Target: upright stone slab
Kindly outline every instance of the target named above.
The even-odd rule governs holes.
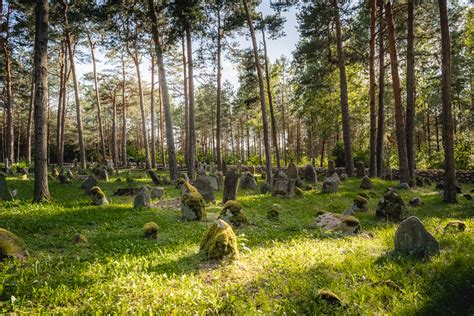
[[[224,203],[228,201],[229,200],[236,200],[237,198],[237,194],[239,183],[239,175],[232,170],[229,170],[225,177],[224,184],[223,201]]]
[[[214,190],[212,186],[211,182],[207,176],[202,174],[199,174],[197,178],[193,181],[193,185],[198,191],[201,194],[205,201],[209,202],[213,202],[215,201],[214,194]]]
[[[298,170],[296,166],[292,161],[288,166],[286,172],[288,179],[292,179],[295,180],[299,177]]]
[[[8,186],[6,180],[5,175],[0,173],[0,199],[5,201],[9,201],[13,200],[13,197],[11,192],[8,188]]]
[[[395,251],[401,253],[415,255],[421,257],[425,257],[439,253],[439,243],[425,228],[421,221],[416,216],[411,216],[401,222],[395,234]]]
[[[372,188],[372,182],[369,177],[365,176],[364,176],[361,182],[360,187],[362,189],[367,190],[371,190]]]
[[[315,169],[313,165],[311,164],[307,164],[304,170],[304,180],[310,183],[316,183],[317,181],[317,174]]]
[[[277,179],[274,183],[272,190],[272,193],[274,196],[281,197],[291,198],[295,196],[296,180],[292,179]]]
[[[322,187],[322,192],[325,193],[337,193],[338,191],[338,186],[339,182],[335,179],[331,177],[328,178],[324,180]]]
[[[336,172],[335,164],[334,160],[329,160],[328,162],[328,166],[327,175],[328,177],[332,175]]]
[[[215,176],[216,174],[216,164],[213,162],[211,162],[209,166],[209,173],[210,175]]]
[[[216,175],[211,175],[207,176],[207,177],[214,191],[219,191],[219,186],[218,179]]]
[[[240,189],[247,189],[254,190],[258,188],[257,183],[255,178],[251,172],[244,172],[240,178],[240,185],[239,183]]]
[[[136,209],[147,208],[151,208],[151,198],[150,193],[147,187],[143,187],[138,193],[135,197],[134,202],[134,208]]]
[[[92,187],[97,186],[98,182],[96,178],[92,175],[91,175],[81,184],[81,188],[84,189],[85,194],[88,195],[90,194],[90,189],[91,191]]]
[[[224,178],[225,180],[223,172],[219,171],[217,171],[216,173],[217,183],[218,181],[218,186],[219,190],[224,187]]]
[[[358,161],[356,164],[356,176],[362,178],[365,176],[365,167],[363,162],[362,161]]]
[[[160,177],[152,170],[149,170],[148,173],[154,185],[158,185],[157,186],[162,184]]]
[[[108,201],[104,192],[97,186],[95,186],[91,188],[90,192],[92,199],[93,206],[94,205],[98,206],[103,205],[107,205],[108,203]]]
[[[98,173],[98,179],[102,181],[108,182],[109,180],[109,176],[107,170],[105,168],[101,168]]]
[[[204,202],[203,198],[197,189],[188,182],[185,182],[181,188],[181,204],[182,218],[186,220],[200,220],[205,219],[206,215]]]

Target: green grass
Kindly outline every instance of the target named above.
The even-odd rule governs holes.
[[[397,224],[376,222],[374,213],[378,201],[387,187],[396,183],[374,179],[374,196],[369,201],[369,212],[355,215],[360,219],[364,233],[351,237],[329,234],[310,228],[318,210],[341,212],[348,207],[359,190],[360,179],[352,179],[342,184],[338,194],[320,194],[320,189],[306,192],[302,198],[280,199],[248,191],[239,193],[238,197],[251,224],[236,230],[241,254],[236,261],[225,263],[209,263],[198,252],[198,244],[210,222],[182,222],[178,209],[133,210],[133,197],[112,197],[112,191],[118,187],[125,187],[126,183],[115,183],[115,177],[108,183],[100,183],[111,204],[104,206],[92,206],[90,197],[84,195],[77,182],[61,186],[54,180],[49,182],[53,201],[48,204],[31,204],[33,181],[10,178],[10,189],[18,189],[18,200],[0,203],[0,227],[10,230],[25,240],[30,256],[23,262],[11,260],[0,263],[0,313],[13,312],[38,313],[42,312],[63,313],[93,312],[118,313],[155,312],[170,314],[213,314],[224,313],[247,314],[319,314],[323,312],[339,314],[474,314],[474,280],[474,202],[459,198],[458,205],[444,205],[434,187],[401,192],[406,203],[412,196],[421,196],[424,205],[417,208],[408,207],[410,214],[418,216],[440,242],[442,252],[429,260],[421,261],[392,254],[394,234]],[[344,306],[339,308],[329,307],[315,299],[321,289],[330,289],[342,299]],[[443,228],[450,220],[463,220],[468,227],[464,233],[443,233]],[[159,225],[158,240],[146,239],[143,235],[143,224],[152,221]],[[280,222],[267,220],[267,212],[275,202],[281,205]],[[165,190],[165,199],[177,198],[180,192],[168,185]],[[209,220],[217,218],[220,206],[207,207]],[[85,234],[89,244],[74,244],[75,233]],[[152,184],[142,174],[140,183]],[[464,185],[464,191],[469,192],[474,186]],[[215,199],[221,199],[222,190]]]

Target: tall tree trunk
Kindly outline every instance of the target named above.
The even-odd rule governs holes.
[[[117,111],[116,102],[116,98],[117,90],[118,86],[114,88],[112,96],[112,147],[112,157],[114,165],[115,167],[118,163],[117,142],[117,126],[116,122],[117,118],[116,116]]]
[[[159,37],[157,18],[153,2],[153,0],[147,0],[149,13],[152,24],[152,32],[157,58],[157,63],[159,75],[159,82],[161,90],[166,127],[168,154],[168,161],[171,180],[175,180],[178,178],[178,174],[174,141],[174,135],[169,96],[163,57],[163,52]]]
[[[164,123],[163,104],[163,100],[160,86],[158,90],[159,91],[160,107],[159,105],[160,123],[159,135],[161,150],[161,162],[164,167],[165,165],[165,157],[164,138],[164,133],[163,135],[164,127]]]
[[[189,98],[188,100],[189,92],[188,86],[187,65],[186,51],[185,40],[185,34],[183,34],[181,40],[182,38],[182,51],[183,73],[183,81],[184,103],[184,144],[183,148],[184,148],[183,152],[185,164],[189,169],[188,163],[189,163],[188,159],[189,133]]]
[[[59,164],[60,145],[61,137],[61,119],[62,107],[64,103],[62,98],[65,98],[64,91],[64,83],[66,75],[64,71],[65,64],[64,63],[64,55],[66,54],[64,42],[61,42],[61,50],[59,58],[60,58],[60,70],[59,75],[60,79],[59,90],[58,107],[57,114],[56,135],[57,156],[57,161]]]
[[[262,34],[264,51],[265,61],[265,73],[267,89],[267,93],[269,105],[271,121],[272,131],[272,139],[273,145],[275,152],[277,167],[280,171],[281,168],[280,157],[277,138],[277,129],[275,120],[273,103],[271,87],[270,80],[269,67],[269,63],[264,29],[262,27]]]
[[[217,19],[217,57],[216,55],[217,61],[217,73],[216,104],[216,157],[218,170],[222,170],[221,140],[221,49],[222,51],[221,42],[221,25],[220,8],[221,2],[217,0],[217,13],[216,11]]]
[[[97,108],[98,119],[99,129],[99,133],[101,148],[103,163],[106,159],[106,150],[102,120],[101,107],[99,91],[97,74],[95,54],[94,49],[96,44],[92,41],[92,37],[90,32],[87,33],[90,48],[93,67],[94,86],[95,92],[95,96]]]
[[[140,109],[142,124],[142,129],[143,139],[145,154],[145,160],[146,168],[148,171],[151,167],[150,163],[148,139],[146,123],[146,116],[145,109],[143,92],[142,85],[140,69],[140,62],[137,51],[131,56],[135,64],[137,80],[139,96],[140,105]]]
[[[151,166],[154,170],[156,167],[156,151],[155,126],[155,100],[154,96],[155,86],[155,57],[153,53],[151,55],[151,82],[150,101],[151,123]]]
[[[192,48],[191,29],[189,25],[186,28],[186,42],[188,65],[188,106],[189,114],[188,112],[189,126],[188,148],[187,157],[188,161],[187,168],[188,177],[193,180],[195,163],[196,147],[195,124],[194,102],[195,104],[194,95],[194,89],[193,66]]]
[[[12,90],[12,80],[11,57],[11,53],[9,45],[10,30],[10,15],[12,10],[11,3],[7,7],[5,38],[3,40],[3,48],[5,60],[5,70],[6,80],[5,84],[6,94],[6,102],[5,106],[6,110],[6,157],[10,162],[10,163],[14,162],[14,133],[13,114],[14,98]]]
[[[376,147],[377,159],[376,163],[377,171],[377,176],[382,176],[383,164],[383,154],[384,132],[384,125],[385,115],[384,106],[385,78],[384,37],[384,33],[383,0],[378,0],[378,5],[379,11],[378,15],[379,19],[379,28],[378,32],[379,38],[379,79],[378,106],[377,136],[377,142]]]
[[[254,56],[257,73],[258,80],[259,84],[259,91],[261,107],[262,115],[263,127],[264,145],[265,149],[266,169],[266,179],[268,184],[271,185],[272,183],[272,162],[269,139],[268,130],[268,126],[267,111],[265,97],[263,77],[259,58],[258,49],[255,33],[251,16],[247,4],[247,0],[243,0],[244,10],[245,8],[246,17],[252,40]]]
[[[35,86],[35,108],[34,112],[35,128],[35,142],[34,159],[35,163],[34,196],[33,201],[38,202],[49,199],[48,177],[47,154],[47,137],[48,87],[48,58],[47,54],[48,34],[48,0],[36,0],[36,24],[34,58]]]
[[[60,139],[58,151],[58,163],[59,167],[63,167],[64,157],[65,132],[66,110],[68,104],[67,99],[68,101],[67,88],[67,83],[69,79],[70,69],[68,71],[68,65],[67,48],[65,45],[64,64],[64,69],[65,77],[63,83],[63,97],[62,101],[63,101],[61,116],[60,125]]]
[[[65,32],[66,42],[68,47],[69,59],[73,80],[74,86],[75,99],[76,107],[76,115],[78,135],[78,139],[80,150],[80,161],[82,169],[86,169],[86,154],[84,140],[83,135],[83,131],[81,113],[81,109],[79,93],[79,89],[76,75],[73,51],[71,41],[71,37],[69,31],[69,27],[67,13],[68,8],[67,1],[63,0],[63,5],[64,11],[63,11],[65,27]]]
[[[370,87],[370,146],[369,169],[369,174],[371,178],[377,176],[376,153],[376,91],[375,68],[375,40],[376,36],[375,31],[376,9],[376,0],[370,0],[370,50],[369,65]]]
[[[406,121],[406,138],[407,156],[409,169],[409,173],[411,178],[415,177],[415,168],[414,145],[414,127],[415,105],[415,80],[414,57],[414,0],[408,0],[407,34],[407,82],[406,80],[407,96]]]
[[[127,159],[127,143],[126,145],[127,139],[127,126],[126,122],[127,114],[127,108],[125,95],[126,93],[126,81],[125,60],[123,55],[122,57],[122,127],[121,138],[122,164],[125,166],[129,165],[128,164]]]
[[[26,161],[29,165],[31,162],[31,152],[32,132],[34,104],[35,87],[34,76],[34,72],[33,74],[31,84],[31,90],[30,101],[28,111],[28,117],[26,135]]]
[[[340,98],[342,118],[343,135],[344,145],[345,164],[346,172],[350,178],[354,172],[354,166],[352,152],[351,130],[350,125],[350,120],[348,100],[347,83],[344,52],[343,48],[341,26],[338,3],[338,0],[333,0],[333,4],[335,12],[336,35],[337,41],[337,48],[340,77]]]
[[[447,6],[446,0],[438,0],[440,15],[441,36],[442,48],[442,93],[443,113],[443,136],[445,173],[444,196],[444,202],[449,203],[456,203],[456,180],[454,154],[454,132],[452,111],[451,98],[451,42],[448,19]]]
[[[404,117],[403,116],[403,108],[401,100],[401,92],[398,68],[398,56],[396,44],[396,38],[393,20],[392,9],[392,5],[390,1],[385,3],[386,24],[387,22],[388,37],[390,53],[391,67],[392,83],[395,107],[395,118],[399,165],[400,177],[400,183],[409,183],[409,174],[407,154],[405,138],[406,137]]]
[[[284,76],[283,74],[282,90],[282,94],[281,99],[282,97],[281,103],[282,123],[282,148],[283,154],[284,164],[287,165],[287,161],[286,142],[286,130],[287,132],[286,123],[285,103],[285,96],[284,92],[285,86]]]

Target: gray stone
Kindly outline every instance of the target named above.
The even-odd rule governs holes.
[[[213,162],[211,162],[209,166],[209,173],[211,176],[215,176],[216,174],[216,164]]]
[[[257,183],[255,178],[251,172],[244,172],[240,178],[240,182],[239,185],[240,189],[247,189],[254,190],[258,188]]]
[[[151,201],[150,203],[151,198],[150,193],[147,187],[143,187],[138,193],[135,197],[134,202],[134,208],[136,209],[147,208],[151,208]]]
[[[356,176],[361,178],[365,176],[365,167],[363,162],[362,161],[358,161],[356,164]]]
[[[151,189],[150,193],[150,197],[152,198],[156,198],[160,199],[163,198],[164,194],[164,188],[162,187],[155,187]]]
[[[408,183],[401,183],[397,184],[394,188],[394,189],[399,190],[410,190],[410,187]]]
[[[5,201],[9,201],[13,200],[13,198],[12,194],[8,188],[8,187],[5,176],[4,174],[0,174],[0,199]]]
[[[297,179],[299,177],[298,170],[296,166],[292,161],[288,166],[286,172],[288,178],[291,179]]]
[[[260,184],[260,190],[261,194],[265,194],[270,192],[271,190],[271,186],[266,182],[264,182]]]
[[[349,178],[347,173],[343,172],[342,172],[340,176],[340,180],[343,181],[349,180],[347,179]]]
[[[220,171],[218,171],[217,170],[216,175],[218,186],[218,188],[219,190],[224,187],[224,182],[225,176],[224,178],[224,173]]]
[[[58,172],[57,168],[53,167],[52,170],[52,175],[55,179],[56,178],[59,176],[59,172]]]
[[[399,222],[403,220],[408,216],[408,212],[402,199],[398,193],[393,190],[389,190],[379,202],[376,211],[376,217],[379,219],[389,220]]]
[[[213,175],[211,175],[207,176],[207,177],[214,191],[219,191],[219,186],[217,176]]]
[[[413,198],[409,201],[409,204],[414,207],[420,206],[422,205],[422,201],[420,197],[415,197]]]
[[[329,159],[328,164],[327,176],[330,176],[336,172],[335,165],[335,164],[334,160],[330,160]]]
[[[162,183],[161,179],[153,170],[149,170],[148,173],[154,185],[162,185]]]
[[[209,202],[213,202],[215,201],[214,194],[214,190],[212,186],[210,181],[207,176],[200,174],[193,182],[192,184],[198,191],[201,194],[205,201]]]
[[[274,183],[272,190],[272,193],[274,196],[281,197],[291,198],[295,196],[295,188],[296,188],[295,184],[295,180],[289,179],[277,179]]]
[[[91,188],[97,185],[98,183],[97,179],[92,175],[91,175],[81,184],[81,188],[84,189],[86,195],[90,194],[90,192]]]
[[[92,199],[93,206],[94,205],[98,206],[103,205],[107,205],[108,203],[108,201],[106,197],[104,192],[98,187],[93,187],[90,192]]]
[[[369,177],[365,176],[364,176],[361,182],[360,187],[362,189],[367,190],[371,190],[372,188],[372,182]]]
[[[337,232],[349,235],[354,234],[360,231],[361,227],[359,221],[355,217],[351,216],[342,216],[338,214],[328,212],[317,216],[315,226],[327,231],[333,232]]]
[[[236,200],[237,196],[237,193],[239,185],[239,175],[233,171],[231,170],[226,174],[225,178],[224,183],[223,202],[225,203],[229,200]]]
[[[401,222],[395,234],[395,251],[400,253],[411,254],[422,257],[438,254],[440,249],[438,241],[426,230],[422,222],[416,216],[411,216]]]
[[[325,179],[322,186],[322,192],[325,193],[337,193],[338,191],[338,181],[335,179],[330,177],[330,178]]]
[[[304,180],[310,183],[316,183],[317,181],[317,174],[315,169],[313,165],[311,164],[307,164],[304,170]]]
[[[204,202],[203,198],[197,189],[188,182],[185,182],[181,187],[181,206],[182,218],[185,220],[200,220],[205,219],[206,215]]]

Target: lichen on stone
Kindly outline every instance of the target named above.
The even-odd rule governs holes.
[[[237,239],[235,234],[231,226],[224,221],[219,219],[212,224],[211,224],[207,231],[203,237],[200,243],[200,251],[206,254],[209,259],[235,258],[239,253],[237,245]]]
[[[241,211],[242,207],[240,203],[234,200],[230,200],[226,202],[223,207],[223,210],[228,210],[234,215],[238,214]]]
[[[155,239],[157,238],[158,230],[158,225],[154,222],[149,222],[145,224],[143,228],[145,237],[153,239]]]
[[[12,257],[18,259],[23,259],[26,255],[26,247],[24,241],[19,237],[13,233],[6,229],[0,228],[0,262],[5,258]]]

